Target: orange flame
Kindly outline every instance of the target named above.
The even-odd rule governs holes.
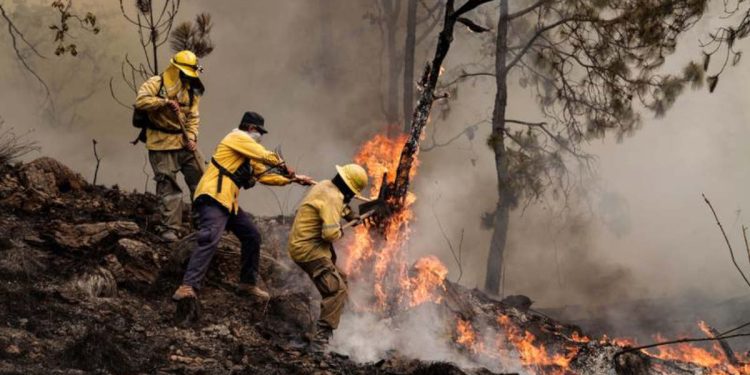
[[[500,315],[497,319],[498,324],[504,329],[508,341],[513,344],[517,351],[519,352],[522,363],[526,366],[534,367],[539,366],[556,366],[562,369],[568,369],[570,362],[577,353],[578,347],[571,347],[566,354],[557,353],[550,355],[544,346],[535,343],[536,339],[535,335],[527,331],[521,332],[521,329],[511,322],[509,317],[505,315]]]
[[[395,304],[405,307],[412,307],[428,301],[439,302],[441,297],[437,293],[443,286],[443,282],[447,274],[447,268],[434,256],[419,259],[414,266],[416,272],[415,276],[410,275],[406,255],[403,250],[409,236],[409,223],[413,216],[411,208],[417,198],[411,193],[407,193],[404,209],[393,214],[386,226],[384,235],[375,237],[369,229],[363,226],[357,227],[345,253],[344,270],[355,278],[363,278],[372,283],[371,295],[374,300],[372,308],[378,311],[384,311]],[[366,168],[371,179],[370,196],[375,199],[383,184],[394,181],[402,149],[409,136],[405,135],[390,137],[381,134],[364,143],[354,161]],[[410,172],[412,178],[415,174],[419,163],[416,159]],[[383,181],[384,172],[389,172],[387,181]]]
[[[456,333],[456,343],[460,344],[468,349],[473,352],[481,351],[476,347],[477,343],[477,336],[470,322],[462,319],[457,320]]]
[[[434,256],[427,256],[419,259],[415,264],[414,268],[417,272],[416,276],[409,279],[411,291],[411,299],[410,306],[415,306],[428,301],[440,303],[443,297],[434,292],[439,288],[445,290],[444,281],[448,273],[447,268],[441,263],[439,259]]]
[[[344,268],[353,280],[365,280],[371,294],[370,309],[382,312],[394,307],[409,308],[428,302],[440,303],[445,286],[444,282],[448,272],[446,267],[434,256],[419,258],[410,273],[404,248],[409,236],[409,223],[413,216],[411,208],[417,198],[411,192],[406,197],[404,209],[397,213],[389,220],[383,236],[376,236],[364,226],[357,227],[345,250]],[[545,347],[534,334],[515,325],[507,315],[501,315],[496,319],[501,332],[494,332],[494,341],[483,341],[469,320],[457,319],[454,338],[456,344],[466,348],[472,355],[485,357],[503,362],[511,358],[510,351],[517,352],[522,364],[538,373],[553,374],[570,374],[569,365],[582,346],[590,342],[590,338],[574,332],[562,348]],[[738,355],[730,361],[716,342],[711,350],[685,343],[677,345],[658,347],[658,353],[642,351],[646,354],[659,359],[689,363],[706,368],[711,375],[729,375],[750,374],[750,357]],[[403,146],[407,139],[406,135],[391,137],[377,135],[363,145],[354,160],[367,169],[371,180],[370,195],[375,197],[384,183],[393,182]],[[599,344],[636,347],[636,342],[632,339],[603,337],[598,340]],[[416,159],[409,176],[414,177],[419,163]],[[707,335],[712,336],[706,324],[701,322],[700,327]],[[383,181],[383,175],[387,171],[389,181]]]

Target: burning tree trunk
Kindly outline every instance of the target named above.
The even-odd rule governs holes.
[[[355,279],[364,279],[370,293],[363,302],[379,311],[390,313],[397,310],[414,306],[427,301],[436,301],[431,292],[441,287],[448,270],[436,259],[432,260],[420,259],[415,266],[416,273],[410,271],[403,249],[408,237],[408,223],[411,217],[410,207],[414,197],[408,192],[410,181],[416,168],[420,139],[424,131],[434,101],[445,96],[435,92],[442,65],[452,42],[456,22],[476,26],[473,22],[463,17],[469,11],[492,0],[469,0],[457,9],[454,8],[454,0],[446,2],[443,26],[432,61],[426,66],[419,82],[419,94],[408,133],[396,138],[377,136],[365,144],[355,159],[359,163],[365,165],[373,179],[373,191],[380,187],[379,197],[389,206],[388,214],[374,217],[374,225],[369,228],[357,228],[352,245],[348,247],[344,269]]]
[[[460,16],[483,4],[492,0],[470,0],[457,10],[454,9],[454,0],[449,0],[446,5],[443,28],[439,35],[437,47],[432,62],[426,66],[419,84],[421,91],[417,104],[413,112],[408,138],[402,150],[394,181],[388,184],[386,198],[389,203],[393,205],[394,212],[398,212],[403,209],[410,181],[410,172],[414,163],[414,160],[419,148],[419,141],[427,123],[433,102],[441,97],[436,97],[435,90],[443,62],[449,51],[453,38],[453,33],[456,22],[471,22]]]

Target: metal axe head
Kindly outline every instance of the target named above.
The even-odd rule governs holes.
[[[360,204],[358,208],[359,214],[361,216],[368,214],[368,216],[374,216],[381,219],[391,215],[392,210],[386,199],[388,186],[387,181],[387,171],[383,177],[382,184],[377,199]]]

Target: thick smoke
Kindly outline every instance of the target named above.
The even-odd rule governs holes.
[[[586,146],[597,158],[598,179],[586,179],[583,196],[570,210],[560,210],[561,202],[547,201],[513,213],[506,259],[505,294],[527,293],[541,307],[583,306],[590,308],[619,301],[665,297],[710,296],[698,302],[703,306],[748,292],[732,267],[718,230],[699,195],[704,191],[715,204],[737,250],[742,248],[740,225],[748,223],[746,189],[750,181],[748,111],[745,82],[750,81],[750,66],[744,62],[723,74],[716,93],[701,91],[684,94],[664,119],[645,118],[643,129],[621,144],[609,139]],[[286,159],[298,170],[319,179],[331,177],[334,164],[350,161],[361,142],[385,128],[382,106],[382,50],[378,27],[363,16],[374,9],[369,2],[319,0],[299,2],[225,0],[210,2],[183,2],[179,18],[186,21],[202,10],[213,14],[216,51],[204,60],[207,92],[202,102],[200,147],[206,155],[237,122],[245,109],[263,113],[271,132],[264,141],[270,148],[281,143]],[[20,132],[30,131],[43,148],[42,153],[59,159],[90,178],[95,164],[90,139],[97,138],[102,159],[99,182],[132,190],[154,189],[143,147],[127,144],[137,133],[130,125],[130,110],[119,106],[109,95],[108,83],[112,77],[119,98],[129,105],[135,98],[120,80],[120,63],[126,54],[137,61],[142,55],[134,29],[119,14],[118,4],[90,0],[76,2],[76,7],[93,9],[102,22],[102,34],[78,36],[79,57],[54,57],[47,26],[55,15],[19,19],[19,25],[49,58],[34,60],[33,65],[51,85],[57,110],[49,113],[38,84],[23,70],[10,49],[10,38],[2,32],[3,53],[0,57],[0,115]],[[490,232],[481,229],[481,214],[493,208],[497,195],[493,156],[485,144],[490,128],[482,123],[473,139],[461,138],[447,146],[420,154],[422,164],[413,186],[418,198],[410,252],[414,259],[425,254],[437,254],[451,270],[450,280],[458,279],[459,267],[448,250],[447,237],[456,251],[461,247],[461,283],[470,287],[482,285]],[[447,140],[468,125],[490,118],[494,89],[491,81],[480,81],[462,86],[446,119],[433,115],[431,129],[439,129],[437,140]],[[433,333],[392,332],[368,346],[357,345],[356,338],[366,338],[384,323],[347,315],[341,332],[351,332],[351,341],[336,335],[337,346],[362,359],[377,357],[389,348],[421,347],[406,339],[429,340]],[[241,205],[258,215],[291,214],[304,191],[301,187],[261,188],[242,194]],[[447,70],[479,58],[482,44],[462,28],[446,63]],[[704,21],[682,40],[682,49],[672,58],[676,67],[700,56],[697,41],[717,25]],[[508,109],[513,116],[537,120],[539,114],[531,94],[513,85]],[[417,71],[434,46],[434,37],[429,37],[418,47]],[[165,48],[159,56],[163,67],[170,53]],[[46,1],[25,1],[46,9]],[[453,358],[441,348],[432,348],[446,358]]]

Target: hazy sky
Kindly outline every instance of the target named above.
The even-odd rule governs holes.
[[[712,200],[742,261],[747,259],[741,239],[740,224],[749,224],[747,189],[750,183],[746,83],[750,78],[750,64],[744,61],[724,74],[716,92],[710,96],[705,89],[684,94],[665,118],[656,120],[646,115],[643,128],[620,145],[610,139],[589,144],[586,149],[598,156],[596,181],[589,185],[588,204],[561,215],[549,204],[537,204],[513,216],[507,259],[506,293],[526,293],[543,305],[589,302],[601,298],[664,296],[700,291],[722,298],[746,293],[746,288],[729,261],[727,250],[700,193],[705,192]],[[248,109],[263,113],[271,133],[263,140],[270,147],[282,144],[286,159],[300,171],[319,179],[331,177],[333,164],[349,162],[360,143],[384,127],[379,97],[383,80],[379,69],[380,37],[378,28],[362,16],[375,9],[366,2],[315,0],[296,2],[227,0],[223,1],[183,1],[180,20],[205,10],[213,15],[216,51],[203,61],[207,91],[201,107],[202,120],[200,146],[207,155]],[[5,47],[0,55],[0,116],[21,132],[30,130],[43,147],[42,154],[58,158],[90,178],[93,173],[92,137],[97,139],[103,158],[99,182],[143,191],[144,147],[127,144],[137,132],[130,126],[130,111],[117,105],[109,95],[108,82],[112,76],[121,100],[130,103],[134,98],[120,80],[120,63],[127,52],[135,60],[142,58],[133,29],[120,16],[116,2],[79,1],[77,7],[94,4],[104,31],[98,36],[76,33],[81,57],[54,57],[44,17],[21,29],[48,54],[47,60],[34,59],[34,65],[62,96],[56,99],[60,120],[54,123],[40,109],[43,101],[35,81],[23,72],[12,53],[6,33],[0,34],[0,42]],[[455,247],[464,229],[462,283],[470,286],[481,285],[490,233],[480,229],[480,215],[496,202],[493,156],[484,143],[489,130],[483,127],[472,143],[465,139],[422,155],[422,169],[414,184],[418,199],[411,254],[437,253],[449,267],[454,281],[459,271],[448,252],[435,218],[439,218]],[[443,140],[471,123],[490,117],[494,91],[491,82],[463,86],[447,120],[433,118]],[[242,194],[241,205],[255,214],[277,214],[280,208],[269,189],[260,187]],[[697,39],[705,35],[716,21],[703,22],[681,40],[681,48],[673,60],[676,67],[700,56]],[[446,69],[474,58],[479,44],[465,30],[458,30],[455,46],[446,62]],[[535,119],[534,101],[528,91],[512,86],[509,113]],[[291,214],[303,188],[273,188],[286,212]],[[435,40],[429,37],[420,47],[417,72]],[[76,105],[69,98],[79,96],[86,98]],[[162,66],[169,58],[165,48],[161,56]]]

